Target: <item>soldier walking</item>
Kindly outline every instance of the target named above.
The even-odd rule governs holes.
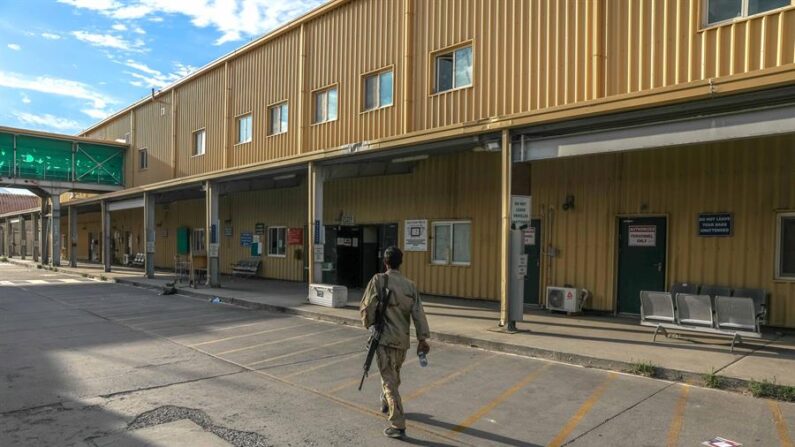
[[[370,281],[364,293],[360,306],[361,317],[365,327],[369,328],[375,324],[379,291],[386,285],[389,292],[385,298],[387,302],[384,315],[384,329],[376,353],[382,383],[381,406],[382,413],[388,414],[389,425],[383,433],[390,438],[401,438],[405,436],[406,425],[404,412],[399,392],[400,378],[400,371],[410,345],[409,333],[410,329],[410,320],[413,320],[418,343],[417,353],[427,354],[430,348],[426,340],[429,336],[429,328],[420,297],[415,284],[400,273],[399,269],[402,263],[403,254],[399,248],[393,246],[386,249],[384,253],[384,261],[387,271],[383,274],[376,274]]]

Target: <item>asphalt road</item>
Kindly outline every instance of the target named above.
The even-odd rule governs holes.
[[[375,368],[362,392],[357,391],[366,332],[360,329],[267,312],[248,310],[182,296],[159,296],[152,291],[0,263],[0,446],[146,445],[152,431],[167,435],[162,445],[200,445],[195,439],[173,428],[185,421],[216,441],[242,446],[400,445],[382,436],[384,421],[379,412],[379,380]],[[718,435],[749,446],[792,446],[795,433],[795,406],[668,382],[455,346],[433,343],[428,368],[421,368],[411,352],[404,367],[402,393],[409,420],[407,443],[419,445],[600,446],[696,446]]]

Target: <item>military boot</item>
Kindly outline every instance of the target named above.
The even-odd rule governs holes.
[[[405,437],[406,431],[405,429],[400,429],[392,427],[389,427],[384,430],[384,435],[390,438],[401,438]]]

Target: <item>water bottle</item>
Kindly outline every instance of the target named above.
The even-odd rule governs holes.
[[[427,353],[421,352],[418,354],[419,358],[419,362],[420,366],[424,368],[425,367],[428,365],[428,362],[426,354]]]

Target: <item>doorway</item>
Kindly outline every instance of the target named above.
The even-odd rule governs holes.
[[[375,224],[373,225],[345,226],[336,227],[335,231],[327,232],[327,242],[329,236],[333,236],[336,267],[336,283],[351,288],[364,288],[374,274],[384,271],[383,260],[383,253],[387,247],[398,244],[398,224]]]
[[[527,272],[524,283],[524,305],[536,306],[540,304],[540,282],[541,260],[541,219],[532,219],[530,227],[525,230],[524,239],[524,254],[528,256],[527,263]]]
[[[628,217],[619,219],[618,238],[618,270],[617,293],[617,307],[619,313],[634,314],[640,314],[640,292],[644,290],[655,291],[664,291],[667,265],[667,217]]]

